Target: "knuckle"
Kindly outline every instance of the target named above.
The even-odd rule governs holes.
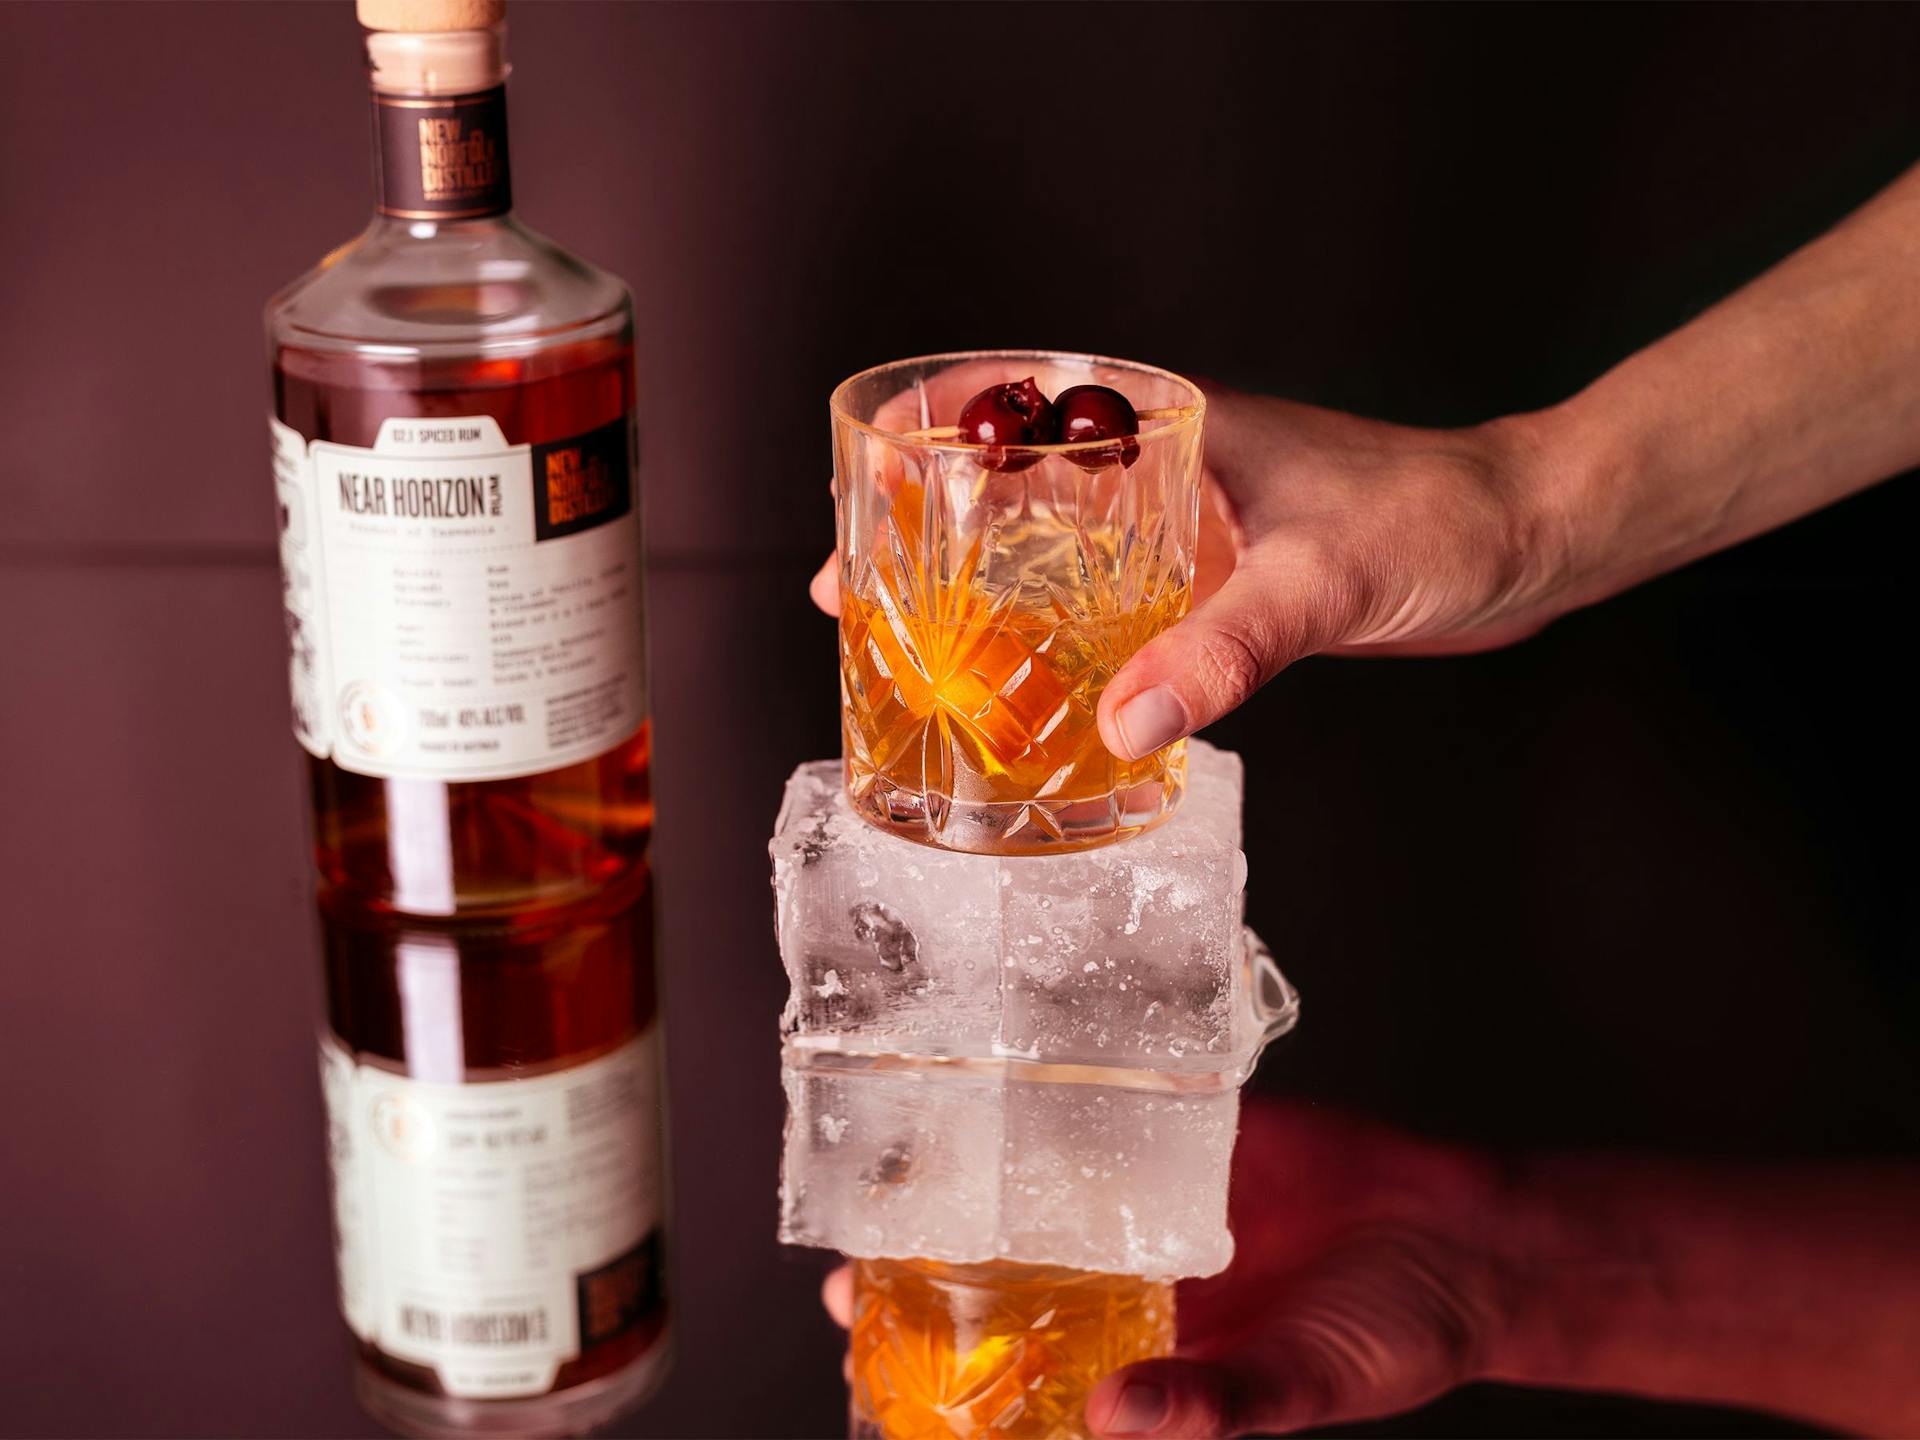
[[[1321,529],[1291,538],[1285,569],[1301,579],[1289,589],[1294,599],[1285,645],[1289,658],[1300,658],[1343,642],[1378,622],[1373,618],[1388,587],[1387,578],[1397,567],[1390,545],[1364,527],[1355,526],[1340,534]]]
[[[1285,1341],[1284,1358],[1277,1365],[1263,1396],[1282,1414],[1290,1427],[1319,1423],[1348,1411],[1359,1379],[1380,1369],[1373,1343],[1347,1321],[1330,1317],[1301,1318],[1281,1328]]]
[[[1167,1421],[1163,1425],[1159,1433],[1184,1440],[1221,1440],[1257,1429],[1256,1407],[1236,1403],[1237,1378],[1227,1370],[1211,1365],[1178,1360],[1167,1363],[1160,1373],[1175,1398]]]
[[[1365,535],[1354,538],[1316,537],[1314,544],[1314,612],[1302,637],[1305,644],[1316,650],[1339,640],[1374,609],[1383,586],[1384,573],[1394,568],[1388,545]]]

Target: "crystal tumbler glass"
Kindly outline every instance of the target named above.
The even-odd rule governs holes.
[[[852,805],[870,822],[924,844],[977,853],[1044,853],[1105,844],[1145,830],[1174,812],[1184,791],[1185,746],[1179,741],[1138,760],[1123,760],[1104,748],[1094,718],[1106,682],[1138,649],[1189,609],[1198,529],[1204,398],[1193,384],[1163,369],[1105,358],[1040,351],[996,351],[927,356],[867,370],[843,382],[831,396],[841,593],[840,647],[846,780]],[[1083,384],[1116,390],[1137,413],[1138,437],[1004,447],[967,442],[958,424],[963,407],[980,391],[1030,378],[1048,398]]]

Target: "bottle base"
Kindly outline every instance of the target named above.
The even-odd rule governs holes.
[[[530,1440],[559,1440],[591,1434],[653,1396],[671,1367],[671,1333],[615,1374],[540,1395],[508,1399],[486,1400],[436,1395],[400,1384],[360,1361],[355,1367],[355,1390],[358,1401],[371,1416],[397,1434],[429,1440],[451,1440],[455,1437],[492,1436],[526,1437]]]

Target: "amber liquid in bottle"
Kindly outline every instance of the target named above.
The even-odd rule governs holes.
[[[418,915],[524,910],[581,898],[645,859],[652,826],[650,725],[645,722],[622,742],[591,760],[511,779],[466,782],[359,775],[324,757],[309,757],[316,867],[325,883],[352,888],[372,907]],[[307,438],[371,448],[384,422],[394,418],[492,416],[510,443],[542,444],[589,432],[630,414],[635,400],[631,335],[622,333],[516,357],[385,361],[282,345],[274,364],[276,414]]]

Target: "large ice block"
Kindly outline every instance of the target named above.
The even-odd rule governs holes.
[[[1121,843],[1081,852],[1033,857],[985,857],[926,848],[871,827],[848,808],[838,761],[804,765],[789,779],[772,846],[780,947],[793,987],[782,1028],[791,1046],[844,1053],[1025,1059],[1044,1062],[1145,1066],[1176,1073],[1246,1073],[1253,1052],[1238,949],[1246,868],[1240,849],[1241,769],[1237,756],[1191,740],[1186,798],[1178,812],[1158,828]]]

